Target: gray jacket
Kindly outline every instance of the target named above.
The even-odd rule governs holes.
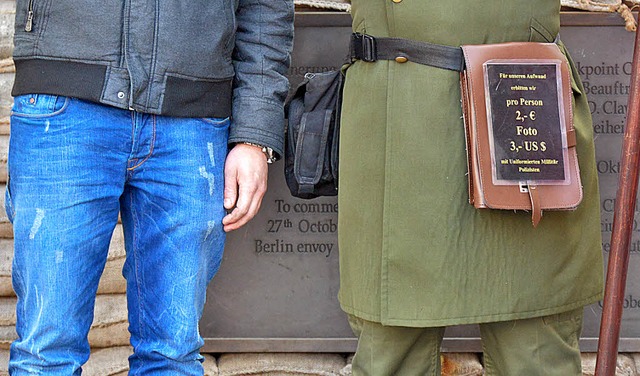
[[[40,93],[77,97],[125,109],[154,114],[187,117],[234,117],[229,142],[249,141],[271,147],[282,155],[284,114],[282,105],[288,90],[287,72],[293,32],[293,0],[17,0],[14,59],[16,66],[16,77],[12,95]]]

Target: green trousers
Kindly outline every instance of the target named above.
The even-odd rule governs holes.
[[[581,360],[578,342],[582,326],[583,308],[558,314],[528,319],[480,324],[485,375],[492,376],[582,376]],[[415,376],[419,375],[440,376],[440,347],[445,327],[420,328],[391,326],[384,326],[379,323],[363,320],[354,316],[349,316],[349,321],[358,339],[358,345],[352,366],[354,376]]]

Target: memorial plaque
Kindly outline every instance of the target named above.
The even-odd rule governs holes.
[[[561,37],[571,53],[583,82],[584,87],[591,109],[596,147],[596,155],[601,197],[601,225],[603,253],[606,261],[609,253],[615,200],[618,185],[621,151],[626,117],[634,39],[634,34],[625,30],[615,14],[609,15],[587,14],[564,20]],[[637,205],[630,249],[630,259],[620,336],[620,352],[640,351],[640,226],[639,205]],[[596,351],[602,310],[600,303],[586,308],[583,335],[583,347],[589,351]]]
[[[327,197],[305,200],[292,197],[285,183],[282,160],[270,166],[268,192],[264,198],[261,211],[247,226],[229,235],[222,267],[209,288],[208,299],[201,325],[201,333],[206,342],[203,352],[226,352],[241,351],[354,352],[356,342],[337,300],[339,284],[337,232],[337,197]],[[301,82],[305,73],[337,70],[347,59],[351,28],[349,15],[332,13],[319,14],[297,13],[293,56],[289,75],[292,88]]]
[[[339,285],[337,231],[337,201],[336,197],[302,200],[291,197],[284,181],[282,161],[270,166],[269,187],[260,212],[247,226],[229,235],[222,267],[210,286],[201,326],[201,333],[205,340],[203,352],[354,352],[357,344],[337,300]],[[604,255],[608,257],[619,168],[620,153],[626,114],[634,34],[626,31],[618,14],[570,13],[562,15],[562,39],[568,45],[584,83],[593,116],[601,194],[603,249]],[[301,81],[304,73],[337,69],[347,57],[350,32],[350,16],[343,13],[309,13],[296,13],[296,32],[290,80],[294,86]],[[640,225],[638,217],[634,226],[629,273],[621,332],[620,352],[640,352]],[[481,351],[479,332],[475,325],[448,327],[443,344],[443,351]],[[581,345],[583,351],[596,351],[602,309],[598,303],[587,308]]]

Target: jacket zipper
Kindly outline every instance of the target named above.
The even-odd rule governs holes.
[[[31,32],[33,27],[33,17],[34,19],[33,4],[34,0],[29,0],[28,5],[27,20],[26,18],[25,31],[27,32]]]

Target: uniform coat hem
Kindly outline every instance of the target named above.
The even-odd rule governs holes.
[[[602,299],[602,294],[601,292],[581,300],[563,305],[528,311],[471,316],[445,318],[437,319],[413,319],[391,318],[383,318],[379,315],[372,314],[358,310],[345,304],[341,303],[342,310],[346,313],[368,321],[376,322],[388,326],[421,327],[439,327],[456,325],[477,324],[524,319],[546,316],[565,312],[594,303]]]

